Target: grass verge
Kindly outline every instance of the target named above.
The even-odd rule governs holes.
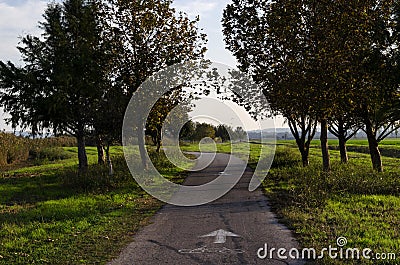
[[[122,248],[132,241],[132,235],[142,226],[148,224],[150,218],[163,204],[159,201],[147,195],[137,184],[130,175],[122,155],[122,148],[114,147],[113,151],[115,175],[109,178],[107,168],[95,165],[96,159],[96,148],[88,148],[90,167],[87,176],[78,176],[75,171],[77,161],[72,158],[45,163],[41,165],[18,169],[3,173],[0,179],[0,264],[104,264],[118,255]],[[181,182],[186,174],[168,162],[163,154],[151,156],[155,161],[156,166],[164,176],[176,182]],[[76,153],[76,148],[64,148],[65,152]]]
[[[342,165],[339,161],[340,157],[338,151],[331,151],[333,169],[331,173],[325,173],[320,170],[321,166],[319,151],[311,149],[311,165],[307,168],[300,167],[297,151],[293,146],[278,146],[275,161],[284,161],[284,164],[274,163],[264,183],[264,190],[270,199],[274,210],[284,223],[294,231],[302,246],[320,251],[325,247],[331,246],[336,247],[336,238],[341,237],[346,237],[348,242],[344,249],[351,248],[356,248],[360,249],[369,248],[373,250],[372,256],[378,254],[385,254],[387,259],[383,260],[351,259],[332,259],[325,255],[325,259],[309,262],[313,264],[398,264],[400,260],[400,201],[400,184],[399,159],[383,157],[383,161],[387,169],[385,173],[376,173],[371,170],[369,156],[366,154],[350,152],[350,161],[348,165]],[[394,260],[388,258],[393,253],[398,259]]]

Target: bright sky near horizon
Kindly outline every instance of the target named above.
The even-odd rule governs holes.
[[[42,15],[47,5],[51,1],[47,0],[0,0],[0,60],[5,61],[11,61],[18,64],[20,59],[19,53],[16,47],[19,41],[19,37],[27,34],[38,35],[42,32],[38,28],[38,21],[42,21]],[[208,49],[206,58],[216,62],[222,63],[232,67],[236,66],[236,61],[229,51],[225,49],[223,38],[221,21],[223,10],[231,0],[195,0],[191,1],[185,0],[175,0],[173,6],[179,11],[184,11],[192,18],[198,15],[200,16],[199,28],[202,28],[208,37]],[[5,125],[3,112],[0,109],[0,129],[12,130],[11,128]],[[281,123],[276,125],[281,128]]]

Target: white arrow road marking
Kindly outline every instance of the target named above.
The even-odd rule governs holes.
[[[240,237],[240,236],[231,232],[226,231],[222,229],[218,229],[220,230],[217,230],[208,234],[199,237],[215,237],[214,242],[216,244],[221,244],[226,242],[226,238],[227,236],[232,237]]]

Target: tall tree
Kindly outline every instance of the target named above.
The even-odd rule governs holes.
[[[172,0],[142,0],[138,1],[124,0],[111,0],[108,7],[110,32],[118,39],[119,45],[117,49],[123,49],[114,60],[115,66],[115,82],[122,86],[127,98],[126,104],[142,83],[153,74],[168,66],[187,61],[202,58],[205,52],[206,35],[197,28],[198,18],[191,21],[185,13],[177,13],[175,9],[171,7]],[[147,163],[145,153],[144,132],[144,128],[133,128],[138,132],[139,147],[144,167]],[[145,121],[138,126],[142,126],[147,121]]]
[[[391,20],[395,16],[395,12],[396,1],[388,0],[386,1],[372,1],[372,3],[366,2],[363,7],[364,12],[363,21],[363,34],[361,35],[363,42],[363,49],[359,49],[360,58],[355,63],[357,68],[355,72],[357,74],[355,87],[358,94],[354,100],[356,104],[355,110],[359,119],[365,125],[364,130],[366,132],[369,144],[369,148],[372,164],[374,169],[379,172],[383,171],[382,159],[379,149],[379,142],[388,136],[391,132],[392,126],[398,124],[400,116],[396,115],[396,110],[399,105],[398,82],[396,79],[396,64],[392,57],[397,52],[393,48],[397,49],[396,38],[391,36],[396,30],[391,27],[394,25]],[[383,133],[378,133],[381,128]]]
[[[42,38],[30,36],[23,37],[19,50],[25,65],[20,68],[16,67],[10,62],[1,64],[1,87],[5,90],[1,98],[1,102],[7,112],[11,114],[11,121],[13,126],[31,127],[34,133],[38,130],[47,127],[53,129],[55,133],[67,132],[77,137],[78,145],[79,168],[81,172],[85,171],[88,165],[85,144],[86,131],[91,124],[93,111],[103,92],[100,88],[103,79],[102,62],[104,52],[101,48],[101,29],[98,24],[97,15],[99,7],[94,1],[84,0],[68,0],[61,4],[51,3],[44,13],[44,22],[39,25],[43,31]]]
[[[242,126],[241,128],[240,125],[238,128],[237,126],[234,132],[235,137],[234,135],[234,137],[241,142],[242,141],[246,139],[247,138],[247,134],[245,130],[244,130]]]
[[[216,127],[215,136],[221,138],[222,142],[226,142],[232,140],[234,140],[230,138],[233,137],[233,130],[231,126],[221,124]]]
[[[195,123],[191,120],[189,120],[189,121],[185,123],[181,130],[179,134],[179,139],[182,140],[188,140],[193,141],[193,139],[195,132]]]
[[[159,152],[162,144],[163,132],[164,126],[168,126],[169,130],[174,127],[169,122],[173,122],[173,119],[188,120],[188,114],[190,111],[190,107],[188,103],[184,101],[185,94],[181,88],[179,88],[171,91],[159,99],[153,107],[148,118],[147,118],[145,134],[151,136],[153,142],[156,146],[156,152]],[[167,116],[175,109],[174,116],[173,118]],[[179,104],[181,108],[174,108]]]
[[[194,140],[199,141],[207,137],[214,139],[215,137],[215,128],[213,125],[205,123],[196,123],[196,127],[194,135]]]
[[[372,110],[377,109],[384,98],[388,99],[387,92],[393,90],[388,77],[387,57],[390,46],[388,24],[393,1],[345,1],[321,0],[323,1],[297,0],[259,1],[233,0],[232,4],[228,5],[224,13],[224,32],[227,45],[237,58],[241,69],[252,74],[257,82],[263,84],[265,93],[273,109],[286,117],[301,151],[306,137],[299,137],[301,130],[303,135],[305,128],[313,128],[313,125],[303,126],[295,121],[307,119],[313,122],[319,121],[321,125],[321,146],[324,169],[328,171],[330,166],[327,137],[328,133],[328,121],[349,113],[358,113],[362,116],[370,115]],[[366,109],[368,114],[362,114]],[[297,130],[298,125],[303,128]]]
[[[309,164],[309,147],[316,130],[316,115],[312,107],[312,100],[310,96],[310,75],[306,68],[305,60],[311,52],[311,44],[306,37],[307,29],[304,19],[306,8],[300,1],[277,1],[273,2],[261,1],[243,1],[235,0],[225,8],[223,21],[225,41],[228,49],[232,51],[239,63],[239,69],[253,75],[253,79],[263,87],[264,93],[274,113],[284,115],[295,138],[305,167]]]
[[[327,10],[327,12],[317,12],[322,15],[318,24],[322,31],[315,31],[319,35],[323,37],[318,53],[328,76],[318,75],[328,82],[327,90],[328,95],[332,96],[326,112],[328,119],[335,117],[352,116],[360,117],[364,122],[370,145],[370,151],[373,165],[376,170],[382,171],[379,152],[369,123],[375,110],[388,107],[386,102],[392,100],[394,88],[391,76],[390,55],[389,50],[392,45],[390,39],[390,19],[392,15],[393,1],[346,1],[329,1],[319,10]]]

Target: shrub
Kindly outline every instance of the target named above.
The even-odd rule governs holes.
[[[0,165],[6,165],[11,164],[15,162],[28,159],[29,155],[29,148],[30,150],[29,140],[22,137],[18,137],[13,134],[5,133],[0,133],[0,148],[1,146],[0,155]]]
[[[109,169],[107,165],[90,165],[87,172],[83,174],[79,174],[78,170],[71,168],[67,169],[60,175],[64,186],[76,190],[81,190],[87,192],[103,192],[112,190],[118,188],[138,186],[131,174],[129,170],[124,155],[113,157],[113,163],[114,173],[111,177],[109,174]],[[157,153],[154,151],[149,151],[150,158],[154,166],[158,169],[161,174],[165,174],[165,177],[176,183],[181,183],[183,179],[180,171],[168,160],[163,152]],[[140,161],[139,155],[137,158]]]
[[[90,165],[87,172],[79,174],[77,169],[70,168],[66,170],[61,174],[62,182],[65,187],[72,188],[78,190],[93,192],[101,192],[108,191],[115,188],[120,187],[126,186],[127,184],[131,185],[135,183],[130,173],[126,164],[124,156],[119,156],[113,159],[114,174],[110,177],[108,167],[105,165]]]
[[[56,147],[61,147],[76,146],[76,139],[73,137],[66,137],[68,136],[34,139],[26,138],[9,133],[0,133],[0,166],[3,166],[30,159],[47,159],[51,161],[68,158],[67,154],[62,149]]]
[[[72,147],[77,146],[77,142],[75,137],[67,136],[60,136],[58,137],[41,138],[33,139],[31,140],[32,146],[39,147]]]
[[[34,149],[32,148],[29,153],[30,157],[30,159],[37,160],[42,160],[51,161],[62,160],[67,159],[73,157],[73,154],[66,151],[61,147],[43,147],[45,148]]]
[[[265,183],[267,189],[270,187],[278,188],[280,194],[286,196],[283,200],[288,204],[292,204],[304,208],[315,208],[322,207],[330,196],[334,194],[341,195],[346,194],[369,195],[400,195],[400,172],[396,172],[390,171],[382,173],[378,173],[370,169],[367,169],[355,163],[343,164],[335,161],[332,165],[332,171],[328,173],[322,171],[319,163],[312,163],[307,167],[302,167],[298,162],[293,155],[293,150],[286,148],[277,150],[273,167],[269,173]]]
[[[284,147],[278,147],[275,152],[275,156],[271,168],[291,167],[299,164],[300,160],[300,154],[294,149],[286,146]]]

